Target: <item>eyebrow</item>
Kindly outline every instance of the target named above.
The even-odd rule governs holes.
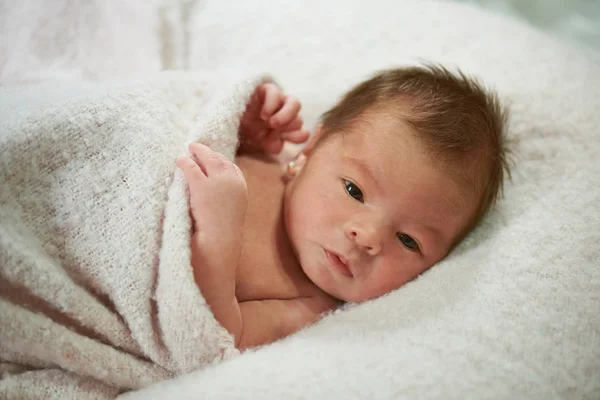
[[[350,156],[345,156],[344,159],[352,163],[365,175],[370,179],[379,190],[383,189],[376,178],[376,173],[364,160]]]
[[[376,178],[377,175],[375,170],[367,163],[364,160],[350,156],[345,156],[344,158],[354,164],[365,175],[376,185],[379,190],[382,190],[382,187],[379,182]],[[465,206],[464,203],[458,203],[447,198],[442,202],[440,202],[440,205],[446,205],[448,208],[451,214],[455,216],[459,214]],[[435,227],[433,230],[438,231]]]

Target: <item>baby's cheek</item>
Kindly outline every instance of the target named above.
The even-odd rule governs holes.
[[[320,225],[321,219],[328,216],[328,212],[323,206],[321,202],[316,199],[309,198],[296,202],[295,207],[295,213],[303,225]]]
[[[329,222],[342,220],[347,210],[345,199],[335,193],[335,187],[334,189],[317,194],[313,203],[310,207],[314,216],[325,222]]]
[[[375,279],[370,286],[369,290],[371,298],[383,295],[401,287],[416,277],[426,269],[420,260],[419,261],[411,260],[410,257],[391,257],[391,259],[386,262],[385,267],[380,269],[380,273],[376,275]]]

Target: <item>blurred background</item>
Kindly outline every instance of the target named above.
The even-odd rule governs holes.
[[[202,15],[201,10],[211,5],[221,4],[224,0],[83,0],[0,0],[0,87],[32,83],[48,80],[99,80],[138,77],[165,69],[188,68],[191,56],[199,64],[198,54],[188,55],[189,40],[196,42],[196,48],[216,52],[218,60],[202,60],[216,63],[243,53],[261,52],[260,49],[248,49],[244,42],[228,43],[228,49],[220,49],[214,40],[205,40],[201,37],[191,37],[190,19],[194,15]],[[516,18],[582,51],[600,64],[600,0],[439,0],[479,7],[491,12]],[[226,3],[239,13],[252,12],[255,4],[261,2],[230,0]],[[213,24],[215,29],[225,35],[236,28],[220,21],[210,21],[201,19],[207,27]],[[281,0],[281,4],[292,10],[305,4],[315,4],[301,0]],[[326,0],[318,2],[326,8],[335,3]],[[388,3],[403,7],[403,1],[391,0]],[[262,27],[256,35],[268,34],[269,29]],[[267,11],[277,13],[277,7],[269,7]],[[368,4],[371,0],[354,0]],[[338,0],[342,5],[346,0]]]
[[[457,2],[473,4],[495,12],[513,16],[523,21],[527,22],[556,37],[589,52],[598,59],[600,59],[600,0],[445,0],[449,2]]]

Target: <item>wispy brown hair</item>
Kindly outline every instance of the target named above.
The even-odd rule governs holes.
[[[322,116],[323,136],[348,131],[355,122],[369,117],[370,111],[384,110],[408,125],[433,160],[446,170],[450,171],[455,179],[471,188],[479,198],[479,205],[474,216],[458,240],[462,239],[483,217],[495,202],[502,191],[505,175],[510,175],[505,144],[505,135],[507,112],[500,104],[497,95],[476,79],[460,71],[454,73],[439,65],[428,65],[389,69],[378,73],[353,88],[331,109]]]

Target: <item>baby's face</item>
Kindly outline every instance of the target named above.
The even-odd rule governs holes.
[[[380,296],[403,285],[446,256],[454,241],[474,214],[477,200],[457,185],[427,157],[420,145],[406,128],[398,127],[398,122],[386,117],[373,117],[350,132],[328,137],[310,154],[306,163],[287,187],[284,202],[284,216],[287,233],[305,274],[320,288],[331,295],[345,301],[357,302]]]

